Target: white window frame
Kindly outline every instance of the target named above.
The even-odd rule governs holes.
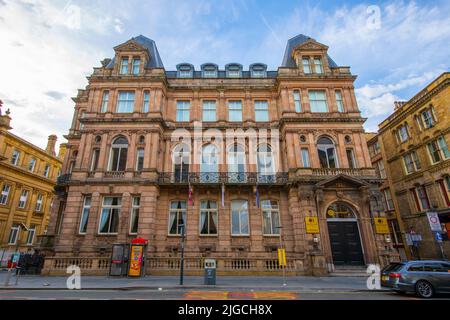
[[[202,236],[217,236],[218,234],[219,227],[218,222],[219,217],[218,216],[218,205],[217,201],[211,200],[202,200],[201,203],[200,207],[199,222],[199,235]],[[207,225],[208,233],[202,233],[203,226],[202,225],[202,216],[206,214],[205,222]],[[216,233],[211,233],[210,231],[211,226],[210,225],[210,220],[213,219],[216,225]],[[215,208],[203,208],[203,203],[210,203],[215,205]],[[213,217],[211,219],[211,214]]]
[[[30,190],[22,190],[19,200],[18,208],[21,209],[25,209],[28,201],[29,191]]]
[[[37,161],[35,158],[31,158],[29,162],[28,168],[29,172],[34,173],[36,167]]]
[[[204,100],[202,104],[203,108],[202,112],[202,116],[203,122],[216,122],[217,120],[217,112],[216,101],[214,100]],[[214,114],[214,117],[212,117],[212,114]],[[208,114],[209,114],[209,116],[205,116]]]
[[[395,208],[392,196],[391,190],[388,188],[386,189],[384,189],[383,192],[384,197],[387,211],[391,211],[395,210]]]
[[[108,110],[109,98],[109,94],[110,96],[109,90],[107,90],[103,92],[101,108],[101,113],[106,113]]]
[[[118,94],[116,113],[122,113],[124,114],[129,113],[133,113],[134,111],[135,97],[135,91],[119,91]]]
[[[263,236],[279,236],[281,231],[279,227],[281,226],[281,219],[280,214],[279,205],[278,201],[274,200],[268,199],[261,201],[262,223],[262,228]],[[265,229],[266,225],[266,218],[268,218],[270,226],[271,232],[267,233]],[[278,218],[277,225],[274,225],[274,214],[277,214]]]
[[[311,168],[310,157],[309,148],[301,148],[301,153],[302,163],[304,168]]]
[[[125,75],[129,74],[129,57],[122,57],[120,63],[120,75]]]
[[[409,134],[408,126],[405,124],[404,124],[400,126],[399,127],[397,130],[397,135],[400,143],[402,143],[406,142],[409,138],[410,137]]]
[[[141,202],[141,198],[138,196],[132,198],[132,204],[130,216],[130,221],[129,234],[132,235],[137,235],[139,230],[139,218]],[[137,220],[137,229],[135,232],[131,229],[133,229],[133,223],[136,218]]]
[[[324,90],[311,90],[307,93],[309,94],[310,109],[312,113],[325,113],[329,112],[329,108],[327,98],[327,92]],[[323,93],[323,98],[319,99],[319,96],[322,96]]]
[[[47,178],[49,178],[50,174],[50,171],[51,167],[48,163],[47,165],[46,163],[44,171],[44,176]]]
[[[228,114],[229,122],[243,122],[243,105],[241,100],[231,100],[229,101],[228,102]],[[234,119],[234,115],[232,118],[232,114],[235,115],[236,115],[236,119]]]
[[[302,57],[302,65],[303,73],[306,74],[312,74],[312,70],[310,61],[310,57],[309,56],[307,57]]]
[[[255,120],[257,122],[269,122],[270,120],[269,107],[269,102],[266,100],[256,100],[255,102],[254,100]],[[261,119],[257,119],[260,117],[261,115]]]
[[[241,236],[246,237],[250,235],[250,222],[249,209],[248,201],[246,200],[232,200],[231,203],[230,210],[231,210],[230,214],[231,214],[230,220],[231,224],[231,235],[237,237]],[[238,202],[246,205],[247,206],[243,209],[238,211],[238,216],[239,222],[238,220],[239,229],[239,233],[235,233],[233,229],[233,218],[234,214],[233,213],[233,203],[238,203]],[[243,226],[242,222],[243,216],[242,212],[246,212],[247,224],[247,232],[243,232]],[[242,205],[241,208],[243,207]]]
[[[99,225],[98,230],[99,235],[114,235],[118,234],[120,227],[120,220],[122,201],[121,197],[104,197],[103,200],[102,205],[102,209],[100,215]],[[109,222],[108,231],[106,232],[102,232],[101,229],[102,222],[105,210],[108,210],[107,214],[108,216],[112,216],[114,214],[114,210],[117,210],[117,218],[119,222],[118,229],[118,230],[114,232],[111,231],[112,225],[112,220],[110,217]],[[116,205],[110,204],[112,205],[105,204],[105,200],[108,199],[114,199],[114,198],[118,200]]]
[[[187,202],[183,200],[175,200],[170,202],[169,214],[168,221],[168,236],[181,236],[179,221],[179,216],[181,213],[183,221],[184,225],[184,232],[186,235],[187,213]],[[176,233],[171,233],[171,216],[175,214],[176,228]],[[172,204],[175,203],[180,203],[184,203],[184,208],[179,209],[177,208],[172,208]]]
[[[11,190],[11,186],[7,184],[4,184],[2,188],[2,190],[0,196],[0,205],[2,205],[6,206],[8,203],[9,198],[9,194]]]
[[[191,102],[188,100],[177,100],[176,105],[176,122],[190,122],[190,108]]]
[[[294,90],[293,93],[294,102],[295,110],[297,113],[301,113],[302,111],[302,103],[301,94],[301,90]]]
[[[34,225],[28,229],[27,234],[26,245],[30,246],[33,245],[35,236],[36,234],[36,226]]]
[[[83,206],[81,215],[80,219],[79,228],[79,234],[86,234],[87,228],[89,221],[90,212],[92,204],[92,197],[90,196],[85,196],[83,202]],[[86,231],[83,231],[84,226],[86,227]]]
[[[136,154],[136,171],[140,172],[141,171],[144,169],[145,151],[145,149],[143,148],[138,148]],[[139,168],[139,163],[142,158],[142,168]]]
[[[320,57],[315,57],[313,58],[315,73],[318,74],[323,74],[324,72],[323,64],[322,62],[322,58]]]
[[[343,97],[342,92],[341,90],[336,90],[335,92],[336,102],[338,110],[338,112],[342,113],[345,112]]]
[[[142,112],[144,113],[148,113],[150,109],[150,103],[151,95],[149,90],[145,90],[143,93],[143,99]]]
[[[140,74],[140,71],[141,61],[140,57],[134,57],[132,61],[132,74],[135,75],[135,76]]]
[[[10,233],[8,239],[8,245],[16,245],[18,240],[20,237],[20,228],[19,224],[13,224],[10,230]]]
[[[35,210],[36,212],[40,212],[42,211],[43,203],[44,198],[42,193],[38,193],[37,196]]]
[[[22,153],[18,150],[16,149],[14,150],[13,151],[13,155],[12,153],[11,161],[12,165],[17,166],[18,166],[21,154]]]

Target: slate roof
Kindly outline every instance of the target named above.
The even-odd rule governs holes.
[[[296,47],[311,39],[314,40],[313,38],[306,36],[302,34],[300,34],[288,40],[288,41],[282,63],[282,67],[294,68],[296,67],[296,63],[292,57],[292,52],[294,49]],[[338,67],[338,66],[332,58],[328,55],[327,54],[328,62],[330,67]]]
[[[146,68],[164,68],[164,66],[161,58],[158,51],[155,41],[146,37],[142,35],[137,36],[139,37],[135,37],[131,39],[129,39],[135,41],[149,50],[150,57],[151,57],[149,61],[147,63]],[[115,59],[114,57],[110,62],[107,67],[108,68],[112,69],[114,67]]]

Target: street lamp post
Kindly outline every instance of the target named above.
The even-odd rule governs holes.
[[[282,226],[278,226],[277,228],[279,231],[280,248],[281,250],[283,249],[282,232],[281,232],[283,227]],[[285,266],[283,265],[281,265],[281,267],[283,271],[283,286],[286,286],[286,273]]]
[[[185,232],[185,225],[183,224],[179,226],[181,229],[181,252],[180,271],[180,285],[181,287],[184,283],[184,250]]]

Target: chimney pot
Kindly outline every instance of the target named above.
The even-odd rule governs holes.
[[[57,139],[57,136],[55,135],[50,135],[48,138],[48,142],[47,144],[46,151],[49,155],[54,156],[56,156],[55,148]]]

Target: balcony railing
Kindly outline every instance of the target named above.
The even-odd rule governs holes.
[[[260,173],[237,173],[233,172],[221,173],[199,172],[201,173],[184,173],[180,174],[176,173],[161,173],[159,176],[159,184],[192,184],[283,184],[288,182],[288,177],[287,173],[262,174]]]
[[[73,175],[69,174],[62,174],[64,175],[60,175],[57,179],[57,185],[60,185],[67,184],[69,181],[70,183],[71,177]]]

